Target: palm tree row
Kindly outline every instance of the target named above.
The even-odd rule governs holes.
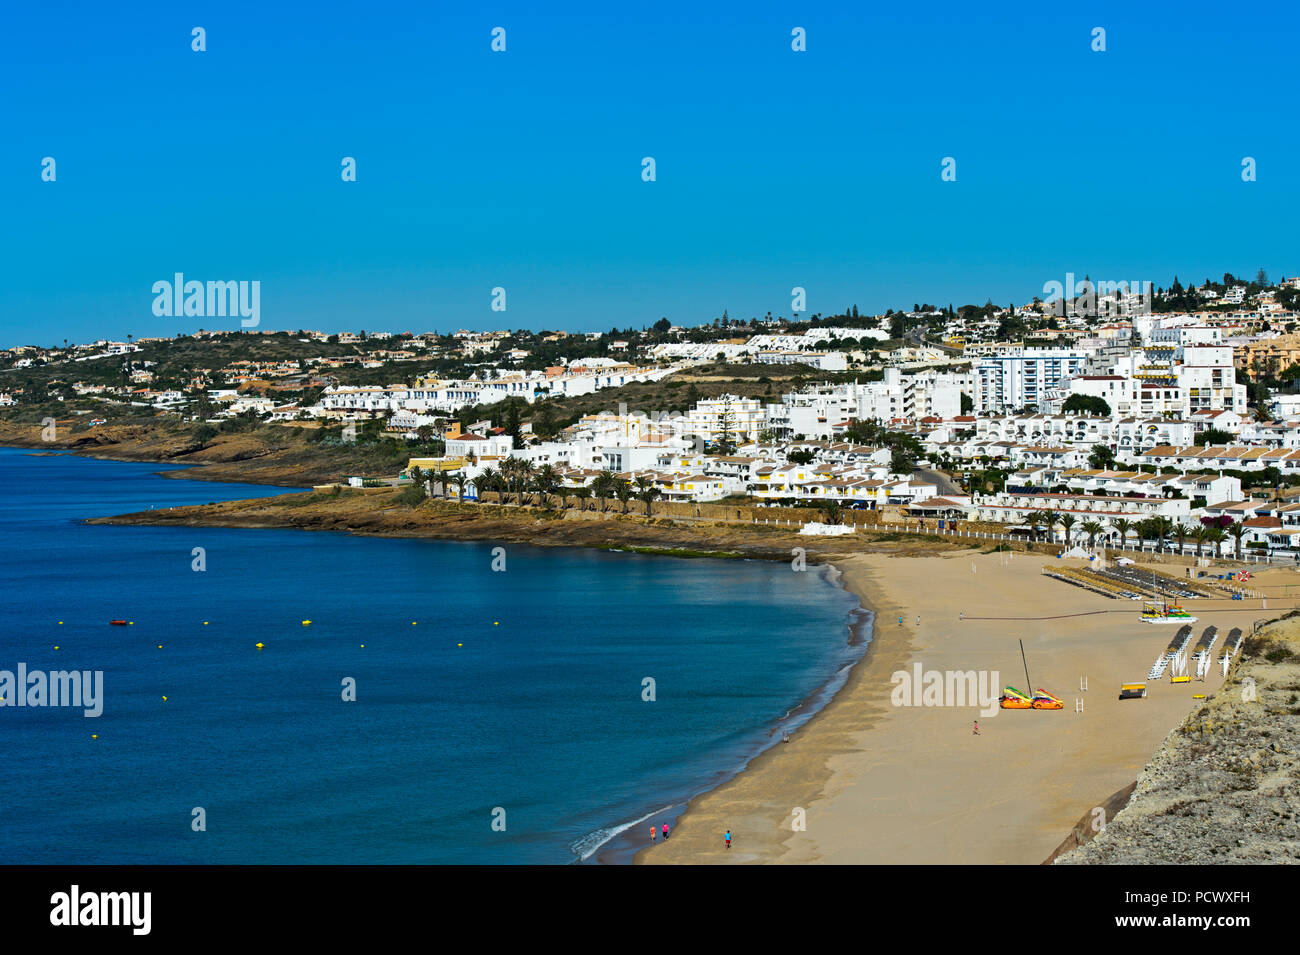
[[[1220,553],[1223,542],[1230,536],[1235,539],[1235,554],[1240,559],[1242,551],[1242,539],[1247,529],[1243,523],[1237,521],[1226,528],[1207,524],[1188,525],[1178,524],[1161,515],[1136,521],[1118,517],[1110,526],[1119,533],[1121,546],[1127,546],[1130,533],[1135,534],[1140,542],[1153,541],[1157,552],[1163,552],[1171,538],[1176,542],[1179,553],[1184,553],[1188,539],[1194,542],[1196,557],[1202,556],[1203,549],[1208,547],[1210,555]],[[1066,547],[1074,542],[1073,530],[1078,522],[1072,514],[1061,514],[1051,511],[1037,511],[1026,516],[1031,527],[1044,526],[1048,541],[1055,539],[1054,530],[1058,526],[1063,530]],[[1106,527],[1098,521],[1088,520],[1077,526],[1087,538],[1089,548],[1094,547],[1097,539],[1106,535]]]
[[[571,497],[579,502],[579,509],[585,509],[585,501],[594,497],[599,501],[601,513],[606,511],[608,502],[612,497],[620,502],[624,515],[628,512],[629,502],[634,499],[646,504],[646,516],[651,516],[651,503],[663,494],[650,478],[641,475],[633,482],[617,477],[611,471],[603,471],[586,486],[570,487],[561,482],[559,473],[548,463],[539,468],[524,459],[507,458],[497,470],[487,466],[472,480],[459,473],[452,477],[462,501],[465,485],[473,485],[480,501],[487,501],[487,493],[496,492],[498,504],[508,503],[508,497],[513,495],[517,504],[522,505],[528,500],[541,506],[548,506],[551,496],[558,496],[563,509]]]

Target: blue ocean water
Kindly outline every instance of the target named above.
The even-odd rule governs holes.
[[[858,602],[818,570],[796,574],[784,563],[682,559],[505,544],[506,571],[492,571],[493,543],[374,539],[319,532],[85,525],[84,517],[284,492],[274,488],[161,478],[159,465],[110,462],[0,448],[0,670],[103,670],[103,715],[87,719],[79,709],[0,706],[0,737],[6,769],[0,804],[0,851],[9,863],[565,863],[588,856],[619,829],[718,783],[771,740],[775,723],[826,688],[862,650],[851,644],[849,622]],[[195,547],[205,549],[206,571],[192,570]],[[356,702],[341,699],[346,678],[356,681]],[[206,832],[191,827],[195,807],[205,810]],[[642,700],[646,677],[655,680],[655,701]]]

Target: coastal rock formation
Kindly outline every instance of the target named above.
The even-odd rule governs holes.
[[[1129,803],[1090,842],[1056,857],[1055,864],[1216,864],[1300,863],[1300,618],[1293,615],[1269,625],[1246,641],[1223,686],[1167,737],[1163,746],[1141,773]]]

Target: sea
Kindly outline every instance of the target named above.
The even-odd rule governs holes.
[[[90,864],[621,863],[648,844],[643,829],[674,820],[688,799],[732,777],[756,754],[797,730],[834,693],[869,642],[871,614],[837,583],[833,568],[754,560],[691,559],[509,543],[386,539],[302,530],[89,525],[86,518],[283,493],[284,488],[167,478],[174,467],[0,448],[0,670],[102,672],[102,715],[70,707],[0,705],[0,745],[5,767],[0,807],[0,852],[7,863]]]

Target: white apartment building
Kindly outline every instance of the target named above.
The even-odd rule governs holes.
[[[690,434],[699,436],[710,442],[715,442],[723,438],[725,429],[728,438],[734,443],[757,442],[760,432],[767,428],[767,416],[761,400],[753,398],[743,398],[732,395],[723,395],[716,398],[702,400],[689,412],[685,426]]]
[[[1055,390],[1062,389],[1072,378],[1083,372],[1089,355],[1082,351],[1051,349],[1019,349],[1012,353],[980,358],[975,368],[975,393],[973,397],[975,409],[980,414],[1001,412],[1043,404]]]
[[[1248,391],[1245,386],[1236,384],[1231,345],[1165,346],[1149,346],[1116,360],[1109,375],[1082,374],[1069,381],[1067,393],[1100,397],[1107,402],[1113,414],[1129,417],[1150,417],[1166,415],[1187,418],[1197,412],[1225,410],[1245,415]]]
[[[815,386],[802,392],[783,395],[782,403],[767,406],[768,425],[778,438],[830,439],[851,420],[888,422],[903,419],[918,420],[925,417],[949,419],[960,415],[962,391],[972,388],[972,376],[932,371],[910,375],[897,368],[887,368],[881,381]]]

